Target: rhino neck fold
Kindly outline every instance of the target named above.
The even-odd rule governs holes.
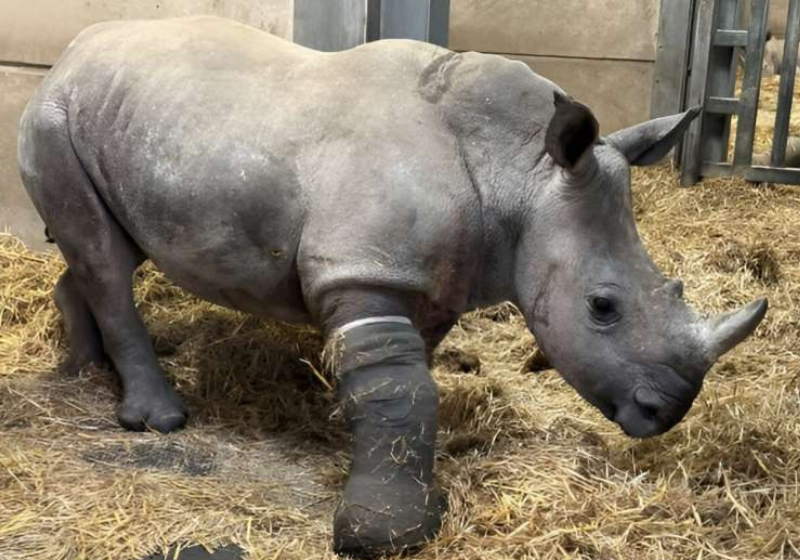
[[[507,301],[517,304],[517,295],[514,280],[516,273],[518,247],[527,224],[533,213],[533,201],[535,193],[535,186],[542,179],[538,179],[542,151],[535,146],[523,146],[517,154],[494,154],[491,146],[468,141],[462,142],[461,151],[472,184],[480,202],[483,225],[483,252],[478,270],[471,289],[470,302],[471,307],[481,307]],[[524,151],[527,157],[519,157]]]
[[[481,206],[483,222],[483,257],[471,291],[470,303],[474,306],[481,306],[508,300],[517,301],[514,285],[516,248],[531,213],[535,187],[547,183],[548,178],[543,173],[553,168],[543,169],[545,130],[554,112],[553,101],[554,84],[532,72],[526,65],[500,56],[477,53],[463,53],[447,59],[446,72],[430,73],[439,77],[439,96],[427,99],[438,106],[443,122],[458,143],[459,151]]]

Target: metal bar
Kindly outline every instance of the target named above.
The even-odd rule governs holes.
[[[686,99],[686,106],[695,106],[704,104],[706,96],[707,77],[714,15],[714,0],[698,0],[697,10],[695,19],[694,42],[692,51],[691,74]],[[700,153],[703,119],[699,117],[691,124],[685,137],[682,148],[682,170],[681,181],[683,186],[689,186],[697,183],[700,177],[701,160]]]
[[[334,1],[306,0],[294,0],[294,41],[299,44],[322,51],[336,51],[345,50],[364,43],[366,36],[366,0],[338,0]]]
[[[706,162],[701,165],[701,172],[703,177],[729,177],[733,176],[733,166],[728,163],[714,163]]]
[[[653,84],[651,98],[651,119],[680,113],[684,108],[683,101],[687,71],[693,8],[693,0],[661,0],[661,6]]]
[[[366,41],[369,42],[375,41],[380,39],[381,13],[381,8],[382,0],[367,0]]]
[[[430,19],[428,41],[443,47],[447,47],[449,39],[449,26],[450,0],[432,0],[430,10]]]
[[[681,112],[688,107],[689,87],[692,70],[692,61],[695,39],[694,34],[700,0],[691,0],[689,23],[687,32],[686,53],[682,68],[680,106]],[[683,168],[684,141],[686,134],[677,143],[674,151],[673,161],[675,166],[679,169]]]
[[[729,177],[734,175],[741,176],[748,181],[758,183],[768,183],[790,185],[800,185],[800,169],[794,169],[767,167],[751,167],[743,170],[735,168],[732,164],[708,163],[704,163],[701,167],[702,174],[706,177]]]
[[[759,98],[763,56],[767,19],[768,0],[752,0],[751,18],[745,62],[745,69],[740,100],[741,100],[734,157],[734,166],[748,169],[752,162],[754,140]]]
[[[394,0],[367,0],[367,40],[372,41],[380,39],[411,39],[430,42],[445,46],[447,45],[450,0],[403,0],[402,2]]]
[[[800,169],[777,168],[759,167],[754,167],[749,169],[745,170],[744,177],[746,181],[761,183],[768,183],[788,185],[800,185]]]
[[[714,45],[722,47],[745,47],[747,43],[748,32],[746,30],[718,29],[715,35]]]
[[[382,3],[381,10],[381,39],[403,38],[426,41],[428,36],[430,16],[430,0],[406,0],[399,2],[390,0]]]
[[[800,44],[800,0],[790,0],[785,39],[785,44],[778,99],[778,106],[776,114],[772,150],[771,164],[776,167],[785,165],[786,151],[788,137],[790,116],[793,100],[798,52]]]
[[[731,97],[708,97],[705,108],[707,113],[730,115],[737,114],[739,109],[739,99]]]
[[[733,97],[735,90],[735,74],[736,66],[734,56],[735,52],[733,46],[722,46],[712,45],[710,55],[707,80],[707,97],[728,98]],[[708,111],[704,116],[703,132],[701,143],[701,161],[727,161],[729,149],[730,131],[730,114],[723,112]],[[720,29],[724,32],[735,27],[738,9],[738,0],[717,0],[714,27],[718,36]]]

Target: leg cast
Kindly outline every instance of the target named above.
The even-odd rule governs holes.
[[[337,552],[357,556],[370,557],[417,548],[433,537],[439,529],[445,505],[444,500],[434,485],[433,474],[437,422],[438,390],[427,369],[425,343],[413,326],[397,323],[380,323],[358,327],[346,332],[340,342],[340,370],[338,391],[354,442],[351,472],[334,521],[334,547]]]

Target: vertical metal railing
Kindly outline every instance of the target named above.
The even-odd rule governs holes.
[[[686,95],[686,107],[693,107],[705,104],[710,49],[712,48],[712,38],[714,31],[716,0],[699,0],[695,11],[694,36],[687,90]],[[683,185],[691,185],[697,183],[700,178],[702,160],[700,156],[703,137],[703,125],[705,115],[693,121],[689,128],[682,144],[681,165],[681,179]]]
[[[773,167],[783,167],[785,163],[791,109],[792,111],[798,52],[800,45],[800,0],[790,0],[788,14],[780,84],[779,89],[779,101],[776,114],[772,150],[771,163]]]
[[[367,0],[367,41],[396,38],[413,39],[429,42],[447,47],[448,37],[448,25],[450,5],[450,0],[404,0],[400,2],[396,0]]]
[[[294,0],[294,41],[305,46],[324,51],[338,51],[345,50],[370,41],[395,38],[411,39],[429,42],[447,47],[450,0]]]
[[[318,50],[331,52],[345,50],[365,42],[366,10],[366,0],[329,0],[322,2],[318,0],[294,0],[293,38],[296,43]]]
[[[745,57],[745,66],[739,105],[736,141],[734,152],[734,172],[751,166],[753,155],[761,80],[763,55],[766,36],[766,27],[769,4],[769,0],[753,0],[751,7],[751,19],[748,34]]]
[[[749,181],[800,184],[800,169],[785,168],[788,138],[800,39],[800,0],[790,0],[788,13],[778,106],[776,114],[771,166],[753,166],[753,159],[767,26],[770,0],[751,0],[748,29],[739,29],[744,24],[736,17],[740,0],[699,0],[695,12],[691,70],[688,77],[686,107],[703,104],[704,116],[692,124],[684,141],[681,157],[683,185],[694,185],[701,177],[718,176],[740,176]],[[737,49],[744,49],[744,68],[741,91],[736,98]],[[728,161],[731,120],[733,116],[738,117],[732,163]]]
[[[735,41],[739,7],[739,0],[718,0],[716,8],[713,43],[709,58],[706,97],[729,99],[734,97],[736,85],[736,72],[738,64]],[[729,114],[721,112],[707,112],[704,116],[703,130],[707,140],[701,144],[701,160],[706,161],[727,161],[730,138],[731,119]]]

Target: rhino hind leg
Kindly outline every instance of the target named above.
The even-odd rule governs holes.
[[[67,128],[66,115],[60,116],[44,107],[25,116],[22,123],[23,181],[70,269],[59,284],[56,296],[65,316],[70,341],[79,345],[71,351],[81,360],[98,358],[99,351],[92,317],[102,340],[102,346],[120,376],[123,398],[118,410],[118,418],[122,426],[132,430],[153,429],[165,433],[180,428],[186,423],[186,411],[180,399],[167,380],[159,364],[146,328],[136,308],[133,296],[133,273],[145,256],[118,223],[101,199],[73,149]]]
[[[55,289],[55,303],[62,316],[69,347],[69,358],[59,368],[67,374],[76,374],[91,364],[102,367],[109,365],[109,360],[104,350],[100,331],[88,305],[80,292],[71,271],[67,270],[60,278]]]

